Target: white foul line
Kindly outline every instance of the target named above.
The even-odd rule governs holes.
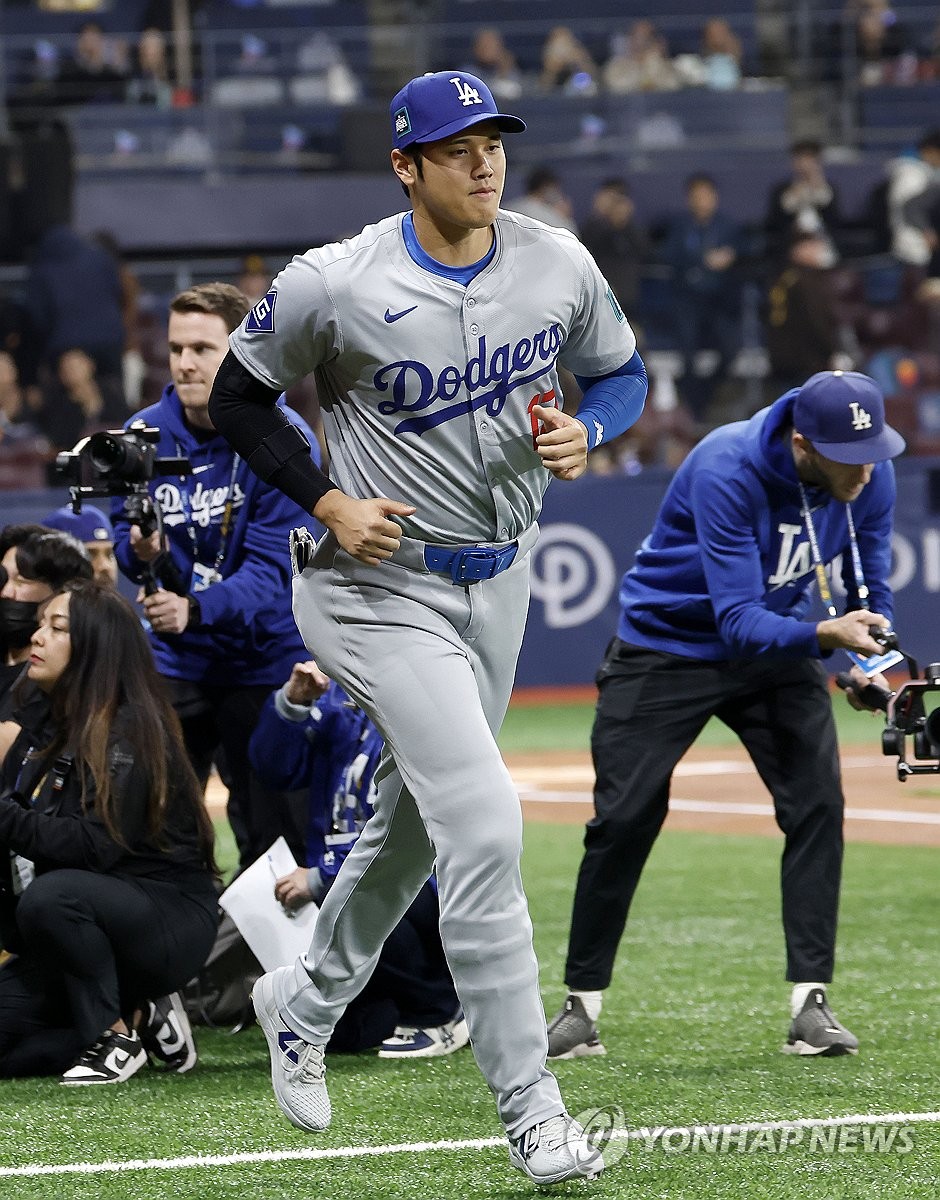
[[[769,803],[765,805],[743,803],[670,798],[669,805],[671,810],[694,813],[773,817],[773,810]],[[940,824],[940,812],[925,812],[887,809],[873,809],[846,807],[845,814],[846,820],[933,825]],[[519,790],[520,800],[535,803],[592,805],[592,793],[569,791],[546,791],[525,788]]]
[[[194,1155],[172,1158],[7,1167],[0,1167],[0,1177],[31,1177],[73,1174],[84,1175],[116,1173],[120,1171],[173,1170],[248,1164],[375,1157],[457,1150],[480,1150],[506,1146],[503,1136],[476,1139],[330,1148],[307,1148],[277,1151],[242,1152],[225,1155]],[[822,1127],[893,1124],[940,1123],[940,1112],[918,1113],[863,1114],[823,1118],[797,1118],[789,1120],[657,1128],[657,1133],[664,1137],[671,1135],[702,1135]],[[616,1136],[630,1140],[644,1139],[649,1135],[649,1128],[619,1132]]]

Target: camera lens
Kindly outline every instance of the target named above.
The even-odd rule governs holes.
[[[146,480],[149,476],[148,466],[153,449],[146,443],[142,443],[133,433],[115,434],[100,432],[91,436],[88,445],[88,456],[99,475],[126,481]]]

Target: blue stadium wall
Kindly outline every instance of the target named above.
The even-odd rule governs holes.
[[[542,522],[542,536],[533,556],[532,585],[533,599],[517,677],[519,686],[582,685],[590,682],[617,621],[617,595],[620,578],[651,525],[670,477],[669,471],[650,471],[631,478],[586,477],[572,484],[555,483],[548,489]],[[940,589],[940,459],[910,459],[897,463],[898,493],[892,582],[896,593],[896,624],[902,647],[922,664],[940,660],[940,635],[937,618]],[[62,491],[34,491],[21,493],[0,493],[2,523],[37,519],[68,498]],[[830,661],[834,672],[848,665],[838,653]]]

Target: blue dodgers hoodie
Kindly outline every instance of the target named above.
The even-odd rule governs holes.
[[[176,391],[170,384],[157,403],[133,415],[132,421],[142,420],[161,431],[156,453],[162,457],[188,457],[194,470],[190,476],[157,476],[149,483],[150,494],[161,507],[172,558],[189,590],[197,595],[201,611],[201,626],[177,635],[149,634],[159,672],[166,676],[209,684],[236,686],[281,684],[295,662],[310,657],[295,626],[291,608],[289,530],[302,525],[316,533],[316,522],[295,503],[254,475],[219,433],[196,433],[186,424]],[[116,558],[124,575],[138,583],[143,579],[142,565],[129,546],[129,525],[120,499],[112,503]],[[200,591],[200,571],[213,568],[222,542],[222,522],[234,468],[234,511],[219,571],[223,579]],[[303,430],[319,462],[318,440],[300,416],[284,404],[283,396],[278,402],[290,421]]]
[[[263,707],[249,744],[249,758],[259,777],[271,788],[290,790],[308,789],[305,866],[319,868],[323,882],[334,877],[366,821],[372,815],[373,779],[384,743],[381,735],[363,710],[356,705],[338,683],[331,681],[325,693],[311,708],[287,702],[283,690],[271,694]]]
[[[626,643],[683,656],[714,661],[763,656],[823,658],[814,628],[826,615],[818,599],[813,610],[811,589],[815,576],[789,438],[796,388],[748,420],[721,427],[704,438],[679,467],[669,487],[651,533],[642,544],[621,584],[618,635]],[[871,480],[851,507],[871,610],[893,619],[892,596],[887,583],[891,565],[891,534],[896,487],[892,462],[876,463]],[[806,488],[823,563],[843,554],[842,577],[847,594],[846,610],[860,607],[852,568],[846,506],[822,489]]]

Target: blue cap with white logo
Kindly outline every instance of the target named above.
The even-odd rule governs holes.
[[[404,149],[414,144],[434,141],[448,137],[482,121],[494,120],[502,132],[523,132],[526,123],[516,116],[500,113],[490,90],[481,79],[464,71],[442,71],[423,75],[413,79],[396,94],[390,104],[393,144],[396,149]]]
[[[114,533],[110,520],[106,514],[96,507],[89,505],[83,505],[81,513],[76,514],[69,503],[44,517],[41,524],[47,528],[67,533],[82,542],[114,542]]]
[[[875,381],[868,376],[854,371],[824,371],[813,375],[799,389],[793,403],[792,415],[794,429],[810,441],[820,454],[836,462],[855,465],[880,462],[895,456],[905,449],[904,438],[886,422],[884,398]]]

